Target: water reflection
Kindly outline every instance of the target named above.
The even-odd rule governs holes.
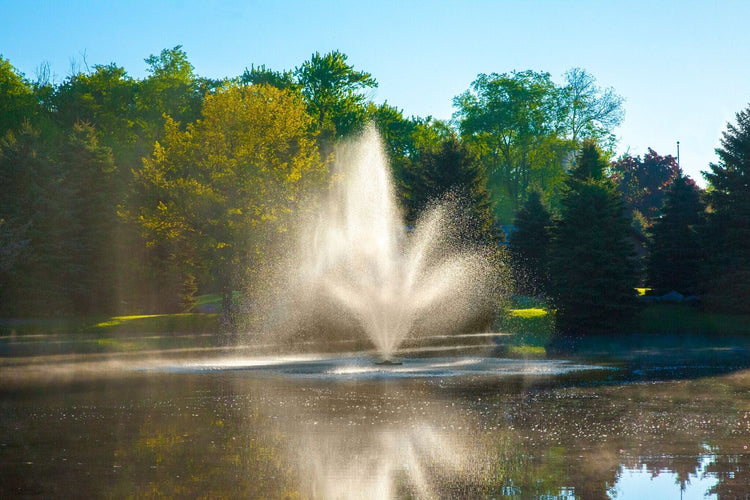
[[[413,378],[317,378],[268,376],[251,369],[225,369],[176,371],[125,371],[105,377],[9,386],[0,370],[0,497],[82,497],[351,498],[736,498],[750,495],[750,371],[691,380],[614,384],[603,371],[588,371],[564,376],[543,374],[434,376]]]

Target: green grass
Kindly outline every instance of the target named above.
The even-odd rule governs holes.
[[[210,305],[221,306],[221,298],[220,294],[216,293],[208,294],[201,295],[196,297],[196,306],[206,305]]]
[[[509,309],[509,315],[514,318],[520,318],[527,319],[544,317],[548,315],[548,310],[541,308],[529,308],[525,309]]]
[[[509,345],[507,353],[510,357],[519,358],[524,358],[528,359],[533,358],[544,358],[546,355],[546,348],[543,346],[519,345]]]
[[[177,314],[117,316],[102,318],[40,318],[0,321],[0,336],[21,335],[54,335],[105,336],[113,334],[122,335],[136,335],[154,333],[214,333],[219,331],[219,314],[182,313]]]
[[[554,322],[553,315],[545,308],[535,305],[535,307],[505,309],[501,314],[499,322],[497,326],[500,331],[513,334],[510,338],[508,348],[509,354],[524,357],[543,357],[545,353],[545,346],[551,338],[554,332]]]
[[[672,348],[685,345],[721,345],[729,341],[742,341],[745,337],[750,343],[750,315],[735,315],[707,312],[682,304],[654,304],[643,307],[639,312],[632,329],[624,335],[606,336],[603,340],[596,336],[586,340],[587,344],[602,342],[602,349],[621,351],[649,346],[663,348]],[[546,347],[554,335],[554,313],[544,308],[543,304],[533,304],[532,307],[509,308],[503,311],[496,326],[501,331],[512,334],[506,347],[509,355],[516,357],[544,357]]]
[[[192,333],[214,332],[218,331],[218,314],[182,313],[180,314],[148,315],[118,316],[109,318],[93,325],[90,331],[103,334],[124,332],[141,333],[167,333],[171,332]]]
[[[186,313],[180,314],[118,316],[108,318],[84,319],[46,320],[42,319],[0,323],[0,357],[11,356],[31,356],[65,354],[113,353],[129,353],[152,350],[216,347],[223,344],[225,339],[220,335],[218,314],[202,314]]]
[[[683,334],[716,336],[717,335],[747,335],[750,339],[750,315],[736,315],[706,312],[683,304],[653,304],[640,311],[637,320],[637,329],[639,333],[654,334]]]

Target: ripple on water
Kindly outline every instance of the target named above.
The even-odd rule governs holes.
[[[262,377],[272,376],[277,377],[351,380],[362,379],[405,378],[434,378],[484,375],[485,376],[556,376],[588,370],[611,370],[612,368],[596,365],[577,364],[564,360],[525,360],[485,357],[459,357],[403,358],[400,365],[377,365],[372,357],[364,355],[324,356],[306,355],[302,356],[227,358],[197,361],[156,367],[157,371],[199,372],[220,371],[241,371]]]

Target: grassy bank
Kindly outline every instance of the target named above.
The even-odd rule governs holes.
[[[140,315],[88,318],[22,319],[0,319],[0,354],[12,344],[15,350],[25,343],[29,350],[47,344],[44,349],[51,352],[97,352],[134,351],[139,349],[208,346],[221,344],[219,317],[218,313],[185,313],[175,314]],[[686,346],[750,342],[750,316],[709,313],[686,305],[672,304],[645,305],[640,311],[631,332],[599,337],[596,342],[609,350],[635,350],[651,346],[680,348]],[[504,343],[505,354],[516,357],[545,357],[546,347],[554,336],[554,313],[542,303],[524,302],[511,305],[502,311],[495,326],[496,330],[512,334]],[[221,301],[217,295],[201,296],[199,304],[213,309]]]
[[[680,304],[656,304],[646,306],[639,311],[630,333],[598,336],[584,343],[599,343],[602,350],[636,350],[651,347],[668,348],[692,348],[696,346],[722,345],[750,343],[750,316],[705,312],[696,308]],[[498,330],[513,334],[509,339],[507,347],[509,354],[530,357],[545,356],[545,347],[554,336],[554,312],[549,310],[542,304],[534,304],[529,307],[506,308],[501,314],[496,326]]]
[[[552,337],[554,330],[554,319],[553,314],[541,305],[537,304],[532,307],[509,308],[502,311],[495,328],[500,331],[513,334],[508,340],[506,348],[508,355],[515,357],[534,358],[546,356],[545,346]]]
[[[696,308],[680,304],[656,304],[648,306],[641,310],[637,318],[637,331],[646,334],[682,334],[716,336],[727,335],[747,335],[750,340],[750,315],[736,315],[706,312]]]
[[[113,353],[135,353],[141,351],[218,347],[223,339],[219,335],[219,320],[217,314],[206,314],[186,313],[180,314],[121,316],[102,318],[26,319],[20,320],[0,320],[0,357],[11,357],[68,354]]]
[[[59,335],[102,335],[127,334],[138,335],[160,333],[195,333],[218,332],[218,314],[183,313],[179,314],[136,315],[129,316],[62,318],[44,318],[12,319],[0,320],[0,336]]]

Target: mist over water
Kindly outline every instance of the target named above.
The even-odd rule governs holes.
[[[381,140],[374,126],[369,126],[360,136],[342,145],[336,151],[331,190],[319,204],[311,219],[301,225],[299,243],[288,257],[284,281],[288,288],[280,293],[281,301],[274,308],[277,321],[272,325],[276,335],[292,335],[336,337],[341,331],[365,336],[383,359],[391,359],[407,337],[439,333],[454,333],[473,328],[494,307],[495,275],[488,251],[464,241],[459,233],[463,222],[450,202],[437,202],[422,215],[414,227],[407,227],[398,206],[391,172]]]

